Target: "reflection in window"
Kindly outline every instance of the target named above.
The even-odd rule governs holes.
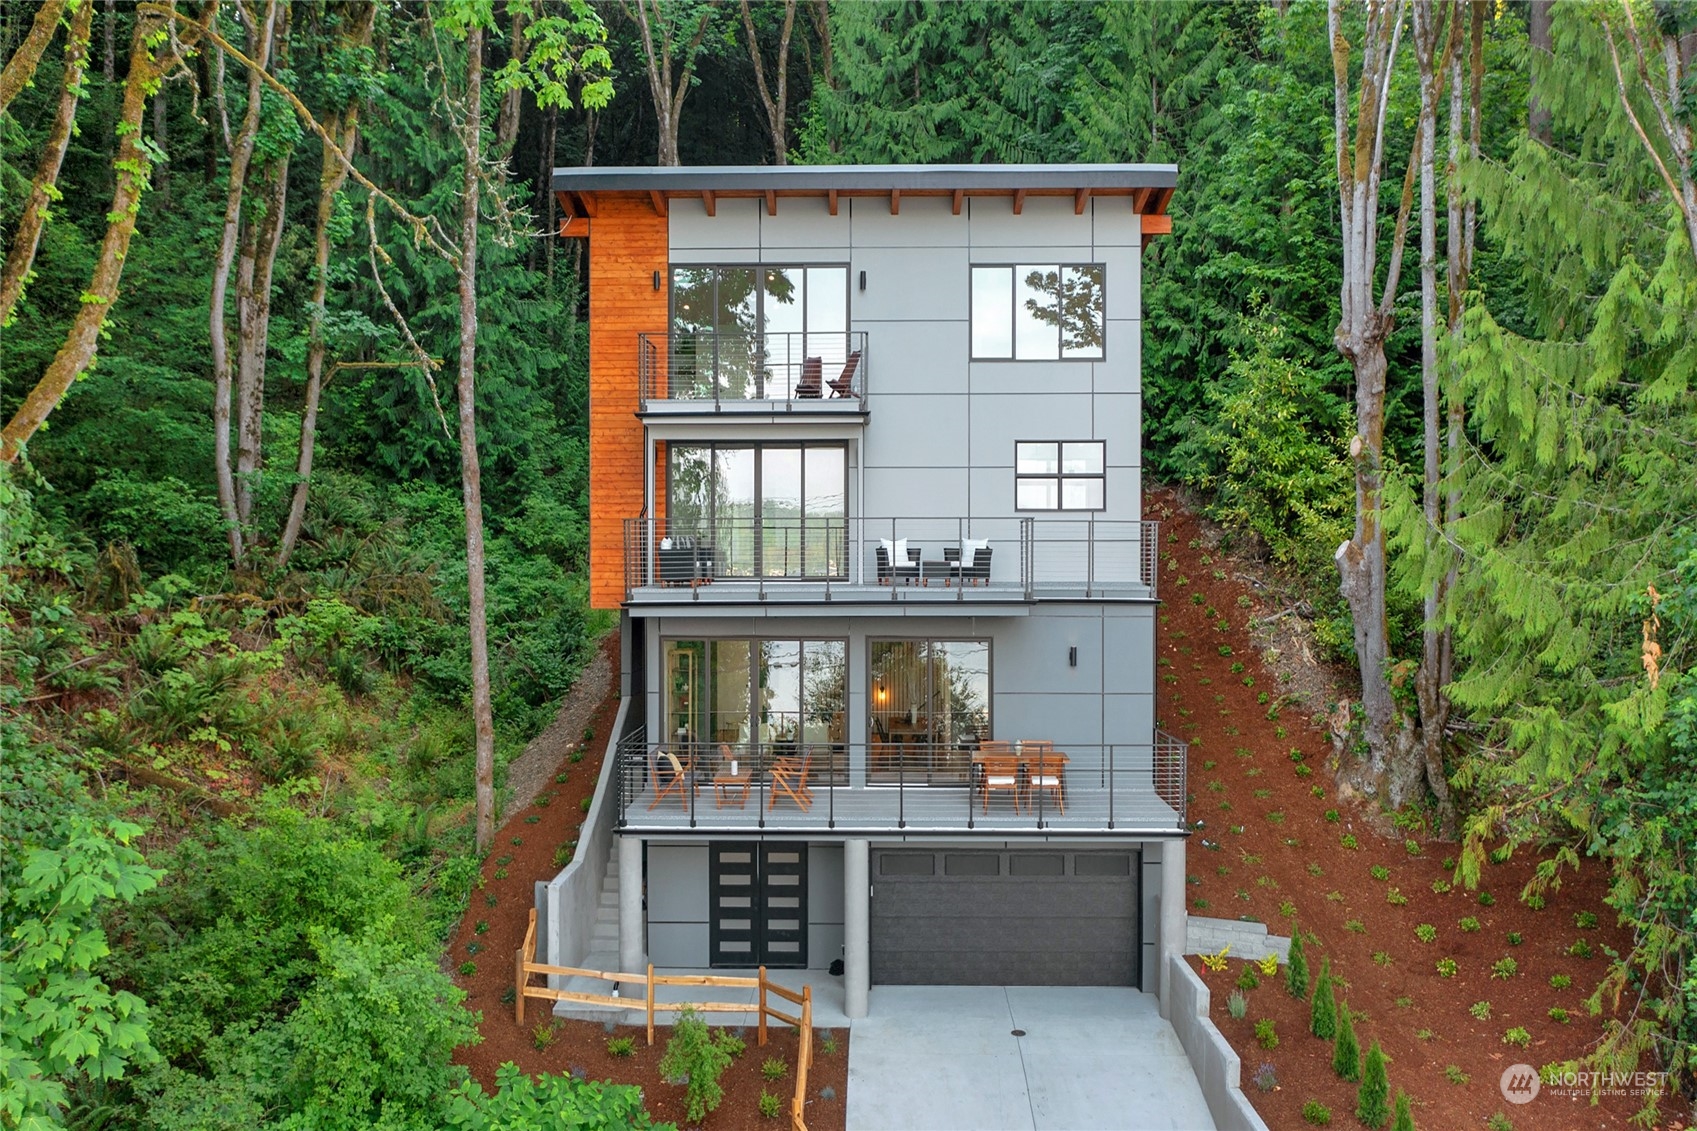
[[[1101,441],[1068,441],[1064,442],[1016,442],[1015,463],[1015,507],[1020,510],[1101,510],[1105,508],[1105,444]]]
[[[848,565],[846,508],[847,454],[846,445],[694,445],[668,444],[667,497],[668,531],[712,552],[716,577],[809,578],[846,578]]]
[[[672,271],[672,319],[668,395],[677,399],[782,399],[792,397],[806,357],[820,357],[823,371],[834,376],[845,364],[848,352],[848,291],[846,266],[675,266]]]
[[[970,753],[980,739],[990,735],[990,645],[988,640],[944,640],[896,639],[869,642],[871,702],[870,733],[874,756],[869,760],[869,779],[879,784],[901,779],[904,783],[965,784],[970,766]]]
[[[665,641],[662,714],[667,742],[709,761],[723,757],[722,747],[729,747],[732,756],[760,767],[773,757],[812,754],[815,760],[809,774],[819,780],[846,774],[846,725],[844,715],[846,678],[846,642],[842,640],[761,640],[725,638]]]
[[[1105,268],[1099,264],[1080,265],[1030,265],[976,266],[972,268],[972,355],[975,359],[1066,360],[1101,360],[1105,355]]]

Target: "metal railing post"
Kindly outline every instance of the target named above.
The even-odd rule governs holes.
[[[1108,811],[1107,826],[1111,831],[1115,826],[1115,803],[1116,783],[1114,763],[1115,757],[1115,747],[1112,743],[1107,748],[1107,771]]]

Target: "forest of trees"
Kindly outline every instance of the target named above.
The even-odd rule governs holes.
[[[32,0],[0,6],[0,422],[0,754],[0,1127],[199,1126],[418,1127],[498,1125],[449,1055],[476,1027],[436,959],[490,844],[502,767],[545,723],[611,622],[586,607],[587,351],[582,244],[560,238],[547,174],[554,165],[1175,161],[1174,227],[1145,262],[1143,458],[1152,478],[1189,487],[1245,551],[1287,576],[1329,657],[1360,675],[1339,778],[1457,838],[1460,879],[1474,881],[1488,853],[1535,852],[1542,862],[1526,900],[1580,868],[1608,871],[1612,904],[1634,935],[1593,1002],[1611,1014],[1595,1064],[1665,1068],[1687,1090],[1697,1066],[1697,271],[1697,5],[1685,0],[1173,0],[1163,3],[726,0]]]

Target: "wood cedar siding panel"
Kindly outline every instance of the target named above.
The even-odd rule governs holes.
[[[639,407],[639,333],[663,338],[667,325],[668,226],[666,218],[656,214],[647,196],[599,195],[599,212],[592,222],[589,244],[590,278],[590,560],[592,608],[617,609],[625,598],[623,520],[640,516],[643,503],[643,425],[636,415]],[[653,286],[653,272],[661,272],[662,288]]]

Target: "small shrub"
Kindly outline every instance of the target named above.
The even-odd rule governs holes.
[[[1464,932],[1476,932],[1480,930],[1481,926],[1478,919],[1471,916],[1460,918],[1459,925],[1459,929]]]
[[[1337,1023],[1337,1007],[1330,973],[1328,957],[1323,958],[1321,971],[1317,980],[1310,1010],[1310,1031],[1314,1037],[1330,1040],[1335,1036]]]
[[[1241,971],[1236,983],[1237,987],[1241,990],[1252,990],[1258,988],[1261,983],[1255,967],[1252,963],[1246,963]]]
[[[583,750],[575,750],[568,757],[569,761],[574,764],[579,763],[583,760],[584,754]]]
[[[706,1023],[688,1006],[678,1016],[659,1067],[663,1080],[686,1080],[686,1118],[698,1124],[707,1114],[719,1107],[724,1091],[718,1082],[732,1058],[731,1054],[713,1039]]]
[[[1437,936],[1436,928],[1432,924],[1426,923],[1421,923],[1415,929],[1415,935],[1421,942],[1430,943],[1434,942]]]
[[[1503,1043],[1511,1044],[1523,1049],[1529,1047],[1531,1036],[1528,1030],[1520,1026],[1516,1026],[1507,1030],[1502,1039]]]
[[[1567,1010],[1561,1007],[1552,1007],[1548,1012],[1549,1018],[1559,1024],[1568,1024],[1570,1015]]]
[[[474,927],[474,933],[480,935],[486,933],[489,929],[489,924],[487,920],[478,920]]]
[[[727,1053],[734,1059],[740,1057],[746,1049],[746,1042],[743,1038],[744,1030],[740,1028],[734,1032],[727,1030],[720,1030],[716,1035],[715,1039],[720,1048]]]
[[[1568,954],[1579,958],[1588,959],[1593,956],[1593,949],[1588,941],[1584,939],[1578,939],[1568,949]]]
[[[1549,983],[1552,988],[1559,989],[1565,989],[1571,986],[1572,982],[1571,976],[1564,974],[1555,974],[1550,977]]]
[[[591,804],[591,797],[585,796],[580,802],[580,810],[585,813],[589,811]]]
[[[1402,894],[1398,888],[1393,886],[1388,889],[1386,893],[1386,902],[1391,905],[1396,906],[1403,906],[1407,904],[1408,900],[1406,896]]]
[[[1487,1128],[1491,1131],[1514,1131],[1513,1122],[1499,1111],[1492,1114],[1487,1121]]]
[[[552,798],[552,794],[543,793],[534,799],[534,806],[541,808],[546,808],[551,804]]]
[[[1405,852],[1410,856],[1419,856],[1422,850],[1421,846],[1417,840],[1410,838],[1404,841]]]
[[[1598,924],[1598,918],[1594,913],[1588,910],[1583,910],[1576,913],[1574,917],[1576,926],[1580,929],[1585,930],[1595,928]]]
[[[1509,931],[1506,936],[1506,940],[1510,946],[1518,946],[1522,944],[1523,939],[1520,932],[1513,931]]]
[[[1344,926],[1345,930],[1355,933],[1362,934],[1366,934],[1366,927],[1363,921],[1359,919],[1350,919],[1345,922]]]
[[[1373,879],[1381,882],[1389,879],[1390,875],[1390,871],[1387,867],[1380,865],[1373,865],[1369,870]]]
[[[1378,950],[1373,954],[1372,959],[1375,963],[1383,967],[1387,967],[1394,962],[1393,956],[1387,951],[1383,950]]]
[[[1275,1067],[1269,1062],[1263,1062],[1256,1070],[1252,1077],[1252,1081],[1259,1091],[1266,1092],[1272,1092],[1277,1086],[1277,1076]]]
[[[1417,1039],[1424,1042],[1435,1039],[1435,1035],[1431,1029],[1427,1028],[1420,1028],[1415,1034]]]
[[[500,1001],[504,1005],[513,1005],[516,999],[516,988],[512,985],[508,985],[503,989]]]
[[[1269,1018],[1258,1019],[1255,1025],[1255,1033],[1257,1041],[1263,1049],[1270,1051],[1276,1048],[1279,1042],[1275,1029],[1275,1022]]]
[[[1297,909],[1294,903],[1287,899],[1280,902],[1279,912],[1281,916],[1290,919],[1294,919],[1297,914]]]
[[[765,1080],[774,1082],[783,1078],[787,1073],[787,1063],[780,1058],[772,1057],[762,1061],[761,1074]]]
[[[1487,891],[1480,891],[1477,896],[1477,901],[1480,906],[1486,907],[1493,906],[1495,901],[1493,895]]]
[[[1491,977],[1495,979],[1501,979],[1505,980],[1514,977],[1518,971],[1518,964],[1512,956],[1506,956],[1493,963]]]
[[[1221,972],[1225,970],[1227,965],[1227,958],[1230,948],[1229,944],[1219,952],[1211,954],[1201,954],[1200,958],[1205,968],[1211,972]]]
[[[634,1037],[628,1036],[607,1039],[605,1046],[608,1054],[618,1058],[630,1057],[635,1051]]]
[[[1469,1007],[1469,1012],[1475,1019],[1482,1020],[1487,1020],[1490,1018],[1492,1009],[1491,1004],[1488,1000],[1480,1000]]]
[[[523,840],[522,836],[516,836],[511,838],[510,842],[514,847],[523,845]]]
[[[1452,890],[1452,886],[1450,882],[1442,878],[1432,880],[1431,889],[1435,894],[1445,894]]]
[[[1340,846],[1346,849],[1354,850],[1360,847],[1356,838],[1353,834],[1347,833],[1340,836]]]
[[[1334,1072],[1340,1079],[1350,1082],[1358,1082],[1361,1078],[1361,1053],[1355,1033],[1351,1010],[1344,1004],[1338,1010],[1338,1021],[1332,1061]]]
[[[1365,1058],[1363,1076],[1357,1095],[1356,1117],[1366,1127],[1375,1129],[1382,1128],[1390,1116],[1388,1081],[1385,1056],[1379,1043],[1376,1039],[1370,1047]]]
[[[556,774],[554,780],[556,784],[566,784],[569,779],[569,771],[562,771]]]
[[[835,1055],[838,1050],[839,1046],[834,1034],[827,1032],[819,1041],[817,1045],[818,1052],[822,1055],[828,1056]]]
[[[504,880],[508,878],[508,870],[504,867],[498,867],[493,873],[494,880]]]
[[[532,1030],[531,1034],[534,1047],[540,1051],[545,1050],[551,1046],[556,1036],[556,1031],[552,1019],[537,1024]]]
[[[1454,959],[1446,957],[1437,961],[1436,966],[1437,973],[1442,977],[1447,978],[1454,977],[1458,971],[1458,966]]]
[[[1269,953],[1257,962],[1259,974],[1263,977],[1273,977],[1277,975],[1279,964],[1277,955]]]
[[[468,961],[461,964],[458,968],[459,974],[466,977],[470,977],[476,973],[477,967],[476,962]]]
[[[1285,979],[1287,992],[1294,998],[1305,1001],[1309,987],[1309,974],[1301,929],[1293,923],[1291,942],[1288,949]]]
[[[1466,1085],[1470,1079],[1470,1075],[1454,1064],[1450,1064],[1445,1067],[1444,1073],[1447,1080],[1451,1083],[1457,1085]]]
[[[775,1119],[780,1115],[782,1108],[782,1102],[779,1097],[768,1092],[763,1089],[758,1102],[759,1112],[763,1117]]]
[[[1247,1010],[1247,999],[1241,991],[1234,989],[1227,999],[1227,1010],[1230,1017],[1240,1020],[1246,1016]]]
[[[1412,998],[1406,995],[1396,998],[1394,1004],[1399,1008],[1407,1009],[1412,1007],[1414,1003]]]
[[[562,868],[569,864],[573,856],[573,844],[569,842],[557,847],[553,854],[553,867]]]
[[[1316,1100],[1308,1100],[1303,1104],[1302,1114],[1305,1121],[1311,1125],[1323,1127],[1330,1125],[1332,1118],[1332,1113],[1326,1105]]]
[[[1326,821],[1330,823],[1336,823],[1342,818],[1339,812],[1336,808],[1326,810],[1323,816]]]
[[[1412,1115],[1410,1098],[1405,1091],[1398,1088],[1393,1114],[1392,1131],[1417,1131]]]
[[[1546,901],[1544,896],[1540,894],[1533,894],[1524,897],[1522,901],[1531,910],[1538,911],[1542,910],[1546,905]]]

